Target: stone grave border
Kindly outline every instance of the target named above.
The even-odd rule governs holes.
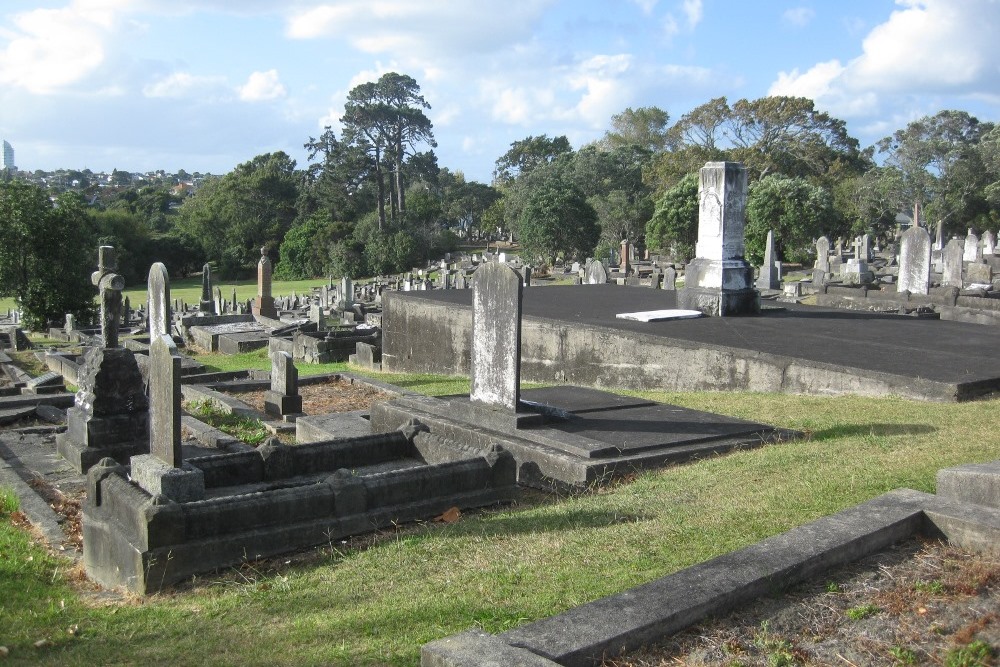
[[[571,667],[600,664],[603,659],[660,641],[711,615],[720,615],[739,605],[806,581],[835,567],[859,560],[901,541],[921,535],[946,539],[954,545],[977,552],[1000,553],[1000,461],[939,470],[936,495],[900,488],[869,501],[653,581],[497,635],[471,630],[425,644],[421,651],[421,667],[480,667],[518,664],[528,667]]]

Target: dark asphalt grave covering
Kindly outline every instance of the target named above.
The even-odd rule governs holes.
[[[551,423],[543,427],[531,427],[517,433],[523,437],[588,458],[597,458],[661,448],[735,438],[749,438],[774,432],[774,427],[730,417],[664,404],[623,397],[593,389],[578,387],[554,387],[522,391],[522,398],[557,408],[572,415],[568,421]]]
[[[620,330],[623,335],[634,333],[795,358],[815,362],[956,384],[1000,379],[1000,355],[995,354],[1000,341],[1000,328],[984,325],[790,304],[763,304],[764,311],[760,316],[714,317],[646,323],[615,319],[617,313],[676,308],[675,291],[610,285],[592,285],[532,287],[524,290],[523,317]],[[406,297],[471,306],[471,290],[433,290],[406,293]]]

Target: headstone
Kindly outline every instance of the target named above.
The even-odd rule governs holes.
[[[859,259],[865,262],[871,261],[871,242],[870,235],[866,233],[861,238],[861,242],[859,254]]]
[[[709,162],[699,172],[699,218],[696,257],[685,269],[685,289],[678,293],[678,307],[682,309],[698,310],[706,314],[723,316],[760,313],[760,294],[753,286],[753,268],[745,259],[745,211],[747,195],[747,171],[739,162]]]
[[[963,248],[963,260],[967,262],[975,262],[981,259],[981,250],[979,246],[979,238],[974,232],[974,230],[970,228],[966,237]]]
[[[953,238],[948,243],[943,252],[943,262],[942,285],[947,286],[953,286],[961,289],[963,285],[963,260],[965,243],[961,240]]]
[[[199,309],[201,313],[210,314],[216,314],[215,305],[212,291],[211,270],[210,265],[207,263],[203,265],[202,278],[202,286],[200,304]]]
[[[338,308],[343,310],[350,309],[354,304],[354,292],[353,283],[350,277],[346,276],[342,276],[340,283],[339,298]]]
[[[164,264],[157,262],[151,266],[148,274],[147,287],[148,330],[151,343],[159,335],[170,335],[171,331],[170,284],[168,272]]]
[[[992,231],[985,231],[982,237],[982,253],[984,257],[994,255],[996,247],[996,237]]]
[[[323,305],[314,304],[310,306],[309,320],[317,325],[317,329],[321,331],[326,329],[326,320]]]
[[[216,314],[220,315],[225,312],[224,306],[224,302],[222,296],[221,288],[217,287],[215,293],[214,310]]]
[[[900,248],[897,292],[906,291],[910,293],[924,295],[928,294],[930,282],[931,240],[929,235],[923,227],[913,226],[902,234]]]
[[[780,277],[777,271],[773,236],[773,230],[769,230],[767,236],[763,263],[761,267],[756,285],[760,289],[776,290],[780,288]]]
[[[175,502],[189,502],[203,499],[205,494],[204,474],[201,470],[183,462],[181,425],[182,421],[181,361],[171,336],[160,335],[150,341],[150,404],[149,413],[150,435],[150,453],[131,457],[130,477],[138,486],[153,496],[161,495]]]
[[[124,278],[115,272],[117,265],[115,249],[111,246],[100,246],[99,253],[98,270],[91,275],[92,283],[100,290],[101,310],[101,332],[102,348],[114,348],[118,346],[119,323],[122,304],[122,291],[125,286]]]
[[[620,271],[627,275],[630,269],[629,258],[629,243],[627,239],[621,240],[620,261]]]
[[[836,256],[838,260],[842,260],[844,252],[843,239],[842,237],[838,237],[836,244]]]
[[[75,330],[76,326],[75,319],[75,315],[71,313],[67,313],[65,316],[65,320],[64,331],[68,334]],[[8,311],[8,318],[12,317]]]
[[[515,412],[519,402],[521,315],[522,303],[522,281],[519,273],[502,263],[487,263],[480,266],[473,276],[473,330],[471,360],[471,384],[470,399],[472,403]]]
[[[676,290],[676,283],[677,271],[673,266],[669,266],[664,270],[663,279],[663,289],[674,291]]]
[[[302,413],[302,399],[298,392],[298,373],[293,361],[292,355],[284,351],[275,351],[271,356],[272,367],[271,374],[271,389],[265,392],[265,413],[277,416],[283,416]]]
[[[586,272],[586,284],[606,284],[609,278],[607,270],[601,261],[595,259],[587,265]]]
[[[663,274],[660,270],[655,270],[651,273],[650,280],[650,287],[654,289],[661,289],[663,281]]]
[[[821,236],[816,243],[816,250],[817,258],[815,264],[815,269],[829,274],[830,268],[830,263],[829,259],[830,253],[830,242],[827,237]]]
[[[127,295],[123,297],[122,312],[122,317],[121,324],[126,326],[129,324],[131,315],[131,305],[129,297]]]
[[[943,220],[939,220],[936,225],[936,233],[934,245],[934,250],[943,250],[944,246],[943,235]]]
[[[272,293],[272,266],[267,254],[267,247],[261,247],[261,258],[258,264],[258,288],[256,300],[253,311],[259,316],[274,319],[278,317],[274,299]]]

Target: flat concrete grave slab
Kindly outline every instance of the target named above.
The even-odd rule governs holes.
[[[629,320],[643,322],[653,322],[674,320],[699,318],[705,315],[699,311],[684,309],[666,309],[660,310],[646,311],[616,314],[616,319]]]
[[[518,483],[533,486],[582,489],[640,469],[684,461],[696,457],[790,439],[800,434],[762,424],[631,397],[625,397],[589,388],[563,386],[522,391],[522,399],[538,420],[521,422],[519,428],[503,428],[464,408],[468,400],[461,397],[442,398],[408,397],[374,405],[371,410],[372,428],[379,430],[400,428],[412,418],[428,428],[428,439],[439,439],[436,446],[469,452],[497,443],[512,454],[518,465]]]
[[[321,441],[341,437],[353,437],[371,434],[371,428],[370,421],[366,418],[368,413],[365,409],[340,413],[331,413],[299,417],[295,422],[296,442],[305,443]]]

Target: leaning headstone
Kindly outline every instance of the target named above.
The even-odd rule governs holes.
[[[942,285],[947,286],[953,286],[961,289],[963,285],[963,271],[964,241],[953,238],[948,243],[943,252],[943,262]]]
[[[261,247],[261,257],[258,264],[258,289],[253,311],[258,316],[272,319],[276,319],[278,315],[275,305],[275,301],[272,294],[272,266],[267,254],[267,247]]]
[[[677,306],[682,309],[698,310],[706,314],[723,316],[760,313],[760,293],[753,286],[753,268],[745,259],[745,211],[747,196],[747,171],[739,162],[708,162],[699,172],[699,218],[696,257],[685,269],[685,288],[678,293]]]
[[[202,278],[202,286],[200,304],[199,309],[201,313],[208,314],[216,314],[215,305],[212,291],[211,270],[210,265],[207,263],[203,265]]]
[[[609,278],[607,270],[601,261],[595,259],[587,265],[586,272],[586,284],[606,284]]]
[[[963,248],[963,260],[967,262],[977,262],[981,257],[981,251],[979,245],[979,237],[975,234],[973,229],[970,228],[966,237]]]
[[[293,361],[292,355],[284,351],[276,351],[271,356],[272,365],[271,376],[271,389],[265,392],[265,413],[276,416],[285,416],[302,412],[302,398],[298,392],[298,373]]]
[[[150,454],[132,456],[131,461],[131,479],[141,488],[153,496],[161,495],[175,502],[203,500],[205,493],[204,473],[200,469],[184,464],[182,450],[182,430],[181,360],[171,337],[166,335],[160,335],[150,341],[150,372]]]
[[[776,290],[780,288],[780,277],[777,270],[773,234],[773,230],[769,230],[767,236],[763,263],[760,270],[756,286],[760,289]]]
[[[522,305],[522,280],[519,274],[504,263],[495,262],[481,265],[473,276],[473,327],[471,359],[471,383],[470,400],[474,404],[515,412],[519,402],[521,313]]]
[[[116,251],[112,246],[100,246],[99,253],[98,270],[93,273],[91,277],[92,282],[99,290],[101,309],[101,339],[103,348],[114,348],[118,346],[119,323],[121,318],[122,292],[125,286],[124,277],[114,272],[117,268]]]
[[[167,269],[163,263],[157,262],[151,266],[148,274],[147,287],[148,330],[151,343],[159,335],[170,335],[171,331],[170,283]]]
[[[930,236],[924,228],[917,226],[912,226],[902,234],[900,248],[897,292],[906,291],[910,293],[924,295],[928,294],[930,282],[931,242]]]

